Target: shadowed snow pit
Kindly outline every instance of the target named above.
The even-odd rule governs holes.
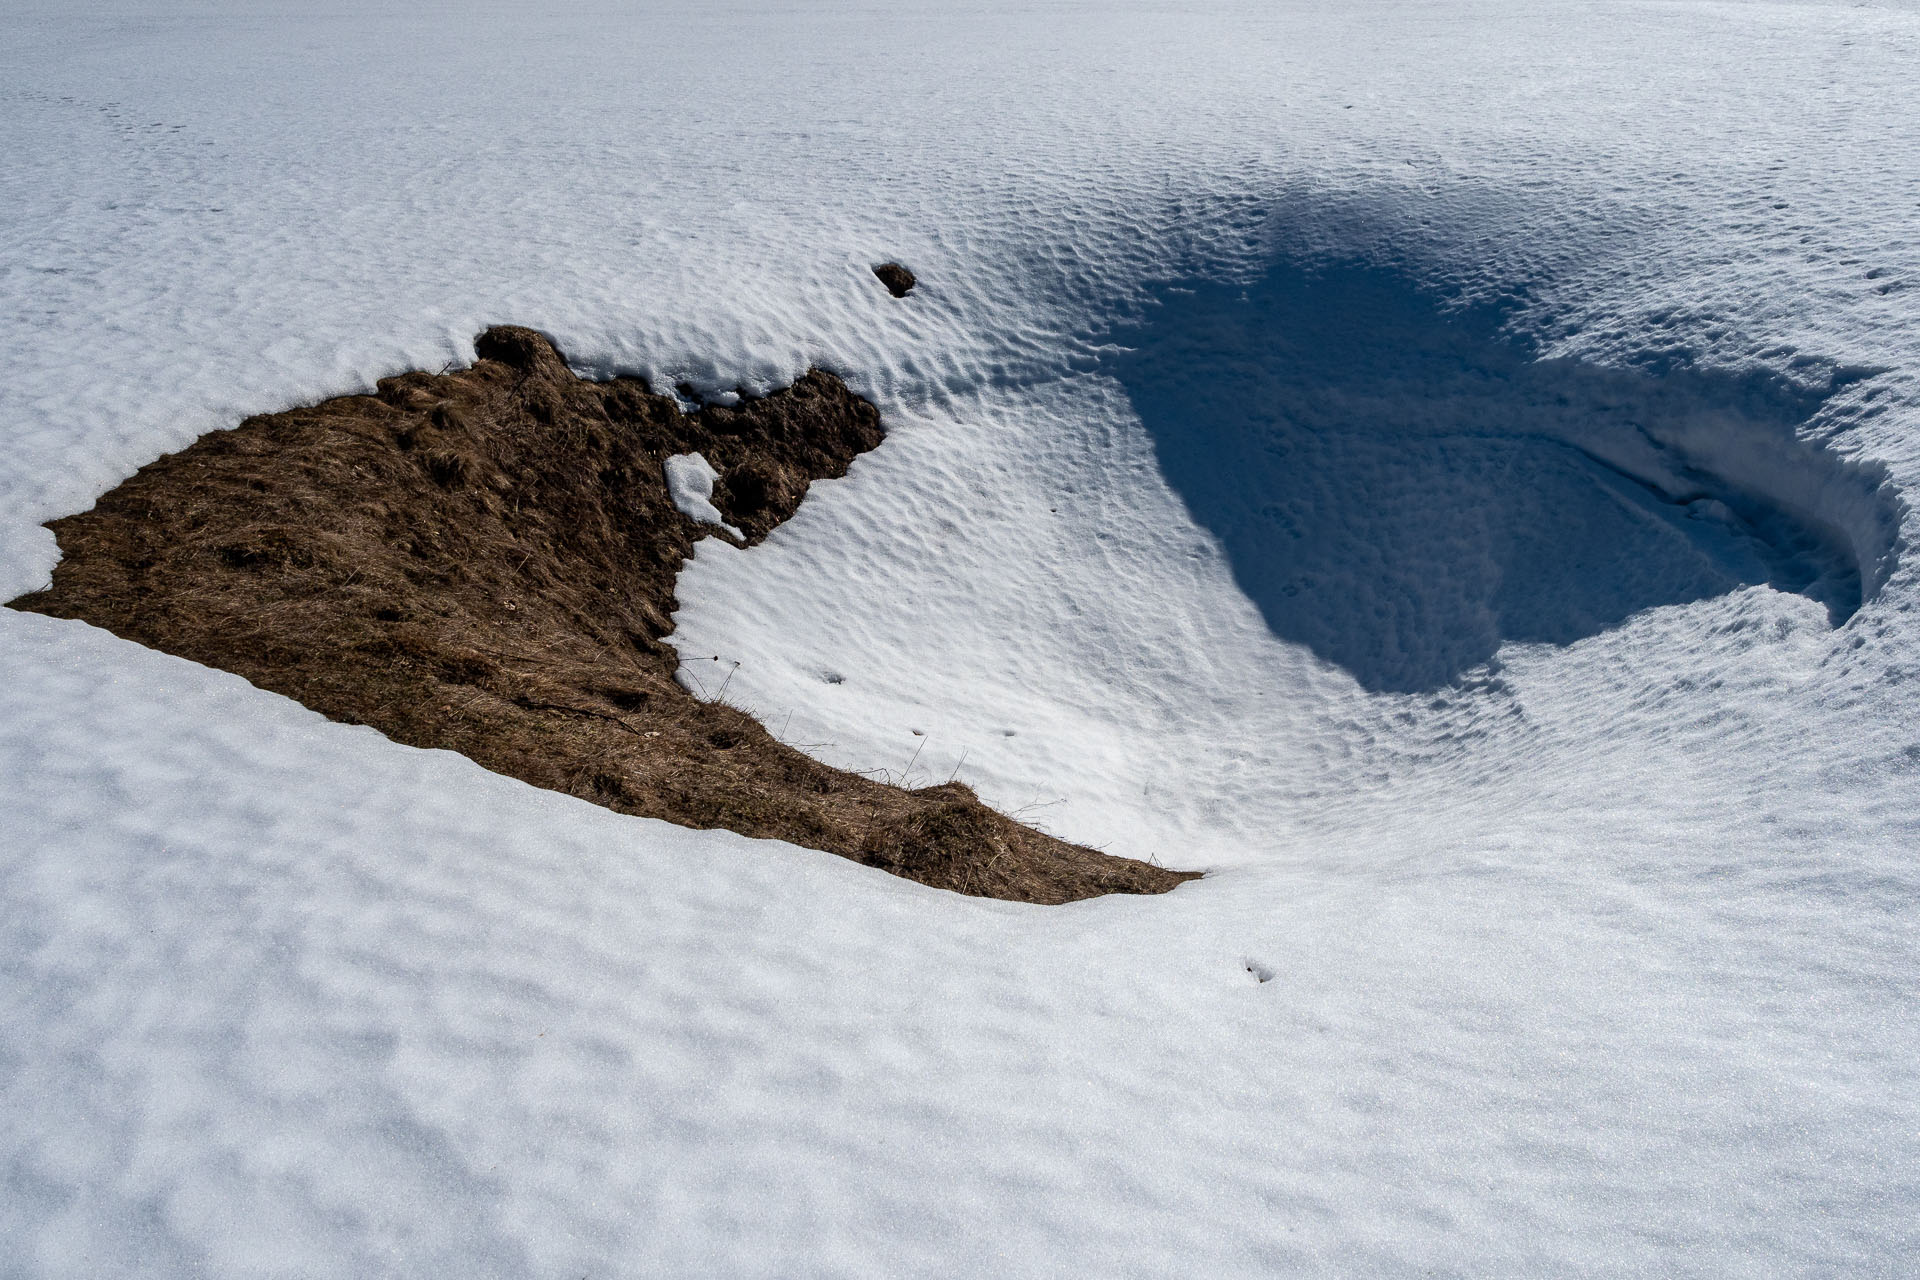
[[[582,381],[535,331],[501,326],[479,336],[474,368],[438,377],[416,372],[382,380],[378,392],[252,419],[152,463],[82,514],[51,522],[64,554],[50,589],[15,600],[12,607],[87,621],[142,644],[235,673],[343,722],[369,724],[404,744],[457,751],[498,772],[628,813],[823,848],[942,889],[1022,901],[1054,904],[1111,892],[1164,892],[1192,876],[1062,842],[991,810],[959,783],[909,791],[831,768],[775,740],[744,710],[696,698],[677,682],[678,656],[669,645],[675,576],[695,539],[720,526],[752,546],[795,511],[812,479],[837,476],[883,437],[876,409],[820,370],[773,395],[687,413],[637,379]]]
[[[1900,507],[1881,472],[1796,438],[1796,431],[1849,374],[1814,392],[1771,378],[1686,370],[1657,377],[1559,360],[1539,361],[1503,337],[1497,309],[1450,310],[1396,271],[1348,262],[1311,270],[1289,262],[1248,287],[1206,283],[1165,290],[1156,311],[1111,364],[1154,441],[1163,472],[1199,522],[1219,536],[1237,580],[1279,638],[1305,645],[1374,692],[1428,691],[1489,660],[1504,641],[1570,644],[1652,606],[1685,603],[1761,582],[1820,601],[1834,626],[1846,621],[1891,572]]]

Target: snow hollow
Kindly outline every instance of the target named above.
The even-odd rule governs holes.
[[[1830,391],[1872,371],[1848,372],[1813,390],[1763,370],[1739,376],[1713,370],[1614,371],[1563,358],[1543,360],[1503,333],[1499,307],[1446,305],[1403,270],[1351,260],[1316,264],[1282,261],[1246,285],[1200,281],[1161,289],[1149,322],[1120,336],[1133,350],[1108,363],[1152,437],[1160,466],[1197,521],[1220,538],[1238,582],[1279,638],[1304,645],[1372,689],[1410,692],[1445,685],[1510,641],[1564,644],[1604,631],[1643,609],[1701,599],[1753,582],[1802,593],[1824,605],[1832,625],[1844,623],[1893,568],[1900,508],[1880,467],[1845,461],[1795,435]]]

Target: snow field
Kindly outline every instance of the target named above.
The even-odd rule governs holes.
[[[361,731],[82,626],[0,611],[0,967],[0,1275],[1403,1274],[1902,1274],[1917,1241],[1915,583],[1906,498],[1920,474],[1914,118],[1899,111],[1920,60],[1920,17],[1903,5],[1646,4],[1074,7],[385,9],[127,8],[9,6],[0,177],[0,588],[39,586],[58,553],[40,526],[209,428],[468,356],[487,322],[537,324],[586,372],[765,389],[818,362],[877,400],[891,436],[752,553],[706,539],[681,583],[683,651],[741,662],[727,695],[832,763],[961,779],[1064,835],[1214,873],[1164,898],[1032,909],[944,896],[819,853],[623,819]],[[1299,423],[1348,477],[1300,499],[1372,558],[1323,597],[1352,616],[1276,614],[1228,534],[1269,518],[1231,490],[1272,437],[1206,429],[1242,385],[1287,399],[1328,384],[1271,346],[1180,350],[1275,273],[1342,263],[1412,282],[1404,336],[1492,307],[1515,345],[1626,376],[1787,387],[1805,416],[1688,393],[1657,473],[1613,426],[1581,446],[1662,485],[1691,467],[1840,531],[1866,599],[1839,629],[1822,599],[1759,585],[1733,533],[1706,541],[1578,461],[1534,469],[1515,506],[1557,555],[1599,511],[1664,536],[1634,561],[1662,591],[1686,562],[1708,577],[1657,601],[1628,578],[1566,637],[1513,634],[1433,688],[1397,647],[1366,650],[1368,593],[1429,587],[1480,535],[1429,536],[1486,474]],[[1500,395],[1499,435],[1569,436]],[[1408,636],[1457,639],[1465,588]],[[922,281],[896,302],[869,271],[893,257]],[[1160,431],[1140,406],[1143,365],[1172,412]]]

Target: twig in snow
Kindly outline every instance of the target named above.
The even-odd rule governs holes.
[[[904,770],[902,776],[903,785],[919,755],[928,741],[926,736],[922,735],[920,742]]]

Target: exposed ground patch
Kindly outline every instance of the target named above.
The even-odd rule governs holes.
[[[894,298],[904,298],[915,286],[917,281],[913,272],[897,262],[888,262],[872,267],[873,272],[888,289]]]
[[[545,337],[527,329],[500,326],[480,336],[473,368],[437,376],[416,372],[382,380],[377,392],[247,420],[150,464],[84,513],[50,523],[64,552],[49,590],[18,598],[10,607],[87,621],[147,646],[233,672],[342,722],[369,724],[403,744],[458,751],[489,769],[627,813],[821,848],[943,889],[1027,902],[1058,903],[1111,892],[1160,893],[1193,876],[1064,842],[998,814],[958,783],[910,791],[830,768],[777,741],[747,712],[695,698],[674,679],[679,657],[669,645],[676,575],[694,540],[716,529],[676,509],[663,472],[667,458],[700,453],[718,473],[711,504],[750,546],[795,511],[812,479],[839,476],[883,435],[876,409],[818,369],[774,395],[688,413],[635,378],[596,383],[576,377]]]

